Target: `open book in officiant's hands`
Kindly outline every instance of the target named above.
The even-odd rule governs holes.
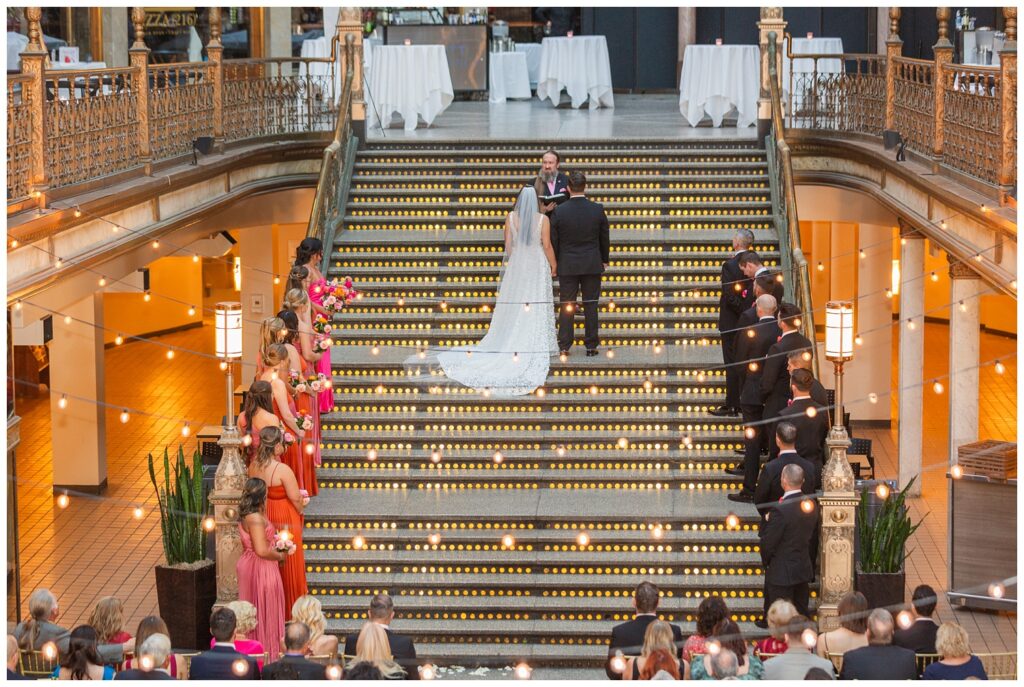
[[[540,196],[539,200],[545,204],[549,204],[553,203],[557,205],[562,203],[569,199],[568,193],[561,192],[556,194]]]

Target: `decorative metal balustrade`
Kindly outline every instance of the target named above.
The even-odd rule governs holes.
[[[939,36],[933,61],[902,57],[902,43],[898,35],[900,8],[891,7],[890,12],[890,34],[886,54],[792,54],[791,40],[786,42],[789,90],[783,93],[786,125],[791,128],[880,136],[886,129],[899,132],[909,149],[931,164],[935,172],[949,171],[979,181],[991,187],[1002,203],[1016,184],[1016,7],[1003,8],[1007,36],[998,67],[952,64],[952,44],[948,42],[948,8],[938,8]]]
[[[73,71],[49,68],[47,53],[41,41],[40,8],[27,8],[29,44],[22,56],[22,74],[8,77],[8,204],[10,213],[33,203],[42,209],[52,191],[118,174],[151,175],[154,165],[192,154],[194,139],[212,136],[219,151],[227,144],[258,138],[301,136],[335,131],[337,111],[335,56],[324,58],[282,58],[222,60],[218,8],[211,8],[211,37],[207,49],[209,62],[151,65],[144,41],[145,12],[133,7],[134,39],[128,67]]]

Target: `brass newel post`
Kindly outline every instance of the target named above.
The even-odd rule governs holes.
[[[223,153],[224,141],[223,112],[223,88],[224,84],[223,61],[223,46],[221,42],[221,8],[212,6],[209,11],[210,40],[207,46],[207,52],[209,61],[212,66],[213,90],[213,133],[215,150],[219,153]]]
[[[353,123],[358,122],[360,127],[365,120],[365,104],[363,94],[363,44],[362,15],[360,7],[342,7],[339,13],[336,29],[336,35],[342,58],[340,72],[342,83],[348,68],[349,53],[343,49],[345,45],[345,37],[350,34],[354,37],[354,43],[352,71],[353,75],[351,118]],[[339,99],[341,95],[340,89],[338,95]]]
[[[787,23],[783,18],[783,9],[779,7],[761,7],[758,25],[760,54],[760,89],[757,110],[758,128],[757,135],[761,143],[771,127],[771,96],[769,82],[769,56],[768,45],[770,40],[769,35],[774,31],[776,74],[782,74],[782,47]]]
[[[1001,148],[999,182],[1000,204],[1005,205],[1016,182],[1016,99],[1017,90],[1016,75],[1017,54],[1016,49],[1016,6],[1003,7],[1006,39],[1000,53],[1000,120]]]
[[[946,65],[952,62],[953,52],[953,46],[948,37],[949,30],[950,8],[946,7],[940,7],[935,10],[938,24],[938,37],[937,42],[933,47],[935,65],[932,78],[933,98],[934,133],[933,138],[932,164],[933,172],[938,172],[942,160],[944,144],[944,99],[946,76]]]
[[[40,27],[41,7],[30,7],[26,9],[29,31],[29,42],[24,52],[20,54],[22,73],[32,77],[32,83],[26,87],[24,94],[27,98],[31,115],[31,127],[29,157],[30,161],[29,178],[29,193],[34,198],[39,209],[43,209],[47,206],[48,174],[46,159],[46,137],[44,72],[48,54],[42,41],[42,32]]]
[[[895,58],[901,56],[903,43],[899,35],[899,24],[902,10],[898,7],[889,7],[890,26],[888,39],[886,43],[886,77],[885,108],[885,129],[895,129],[895,79],[896,67]]]
[[[145,11],[142,7],[134,7],[131,14],[135,40],[129,51],[129,60],[134,72],[134,86],[136,101],[138,126],[138,159],[143,166],[144,174],[148,176],[152,174],[152,157],[150,144],[149,111],[148,103],[149,96],[148,58],[150,50],[145,46],[144,33]]]

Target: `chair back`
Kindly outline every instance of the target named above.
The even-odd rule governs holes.
[[[835,669],[837,675],[841,672],[843,663],[843,653],[829,652],[828,658],[832,663]]]
[[[941,659],[941,656],[937,654],[923,654],[919,653],[915,655],[915,659],[917,667],[917,671],[919,676],[923,673],[927,666]]]
[[[332,653],[333,654],[326,654],[312,655],[305,657],[309,660],[324,666],[331,665],[332,662],[342,657]]]
[[[27,677],[35,679],[45,679],[50,678],[59,663],[59,659],[49,660],[40,651],[31,650],[33,651],[21,650],[19,653],[19,666],[21,674]]]
[[[981,661],[985,669],[986,674],[989,680],[1017,680],[1017,652],[1003,652],[995,653],[975,654]]]

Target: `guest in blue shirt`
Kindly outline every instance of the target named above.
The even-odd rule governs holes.
[[[95,629],[87,625],[81,625],[70,632],[68,651],[61,656],[60,664],[54,671],[52,677],[56,679],[69,680],[113,680],[115,672],[112,667],[103,665],[102,660],[97,649],[98,635]]]
[[[936,650],[943,658],[927,666],[922,676],[924,680],[963,680],[971,678],[984,680],[988,679],[982,663],[978,657],[971,654],[968,633],[961,625],[951,622],[944,622],[938,628],[936,638]]]

